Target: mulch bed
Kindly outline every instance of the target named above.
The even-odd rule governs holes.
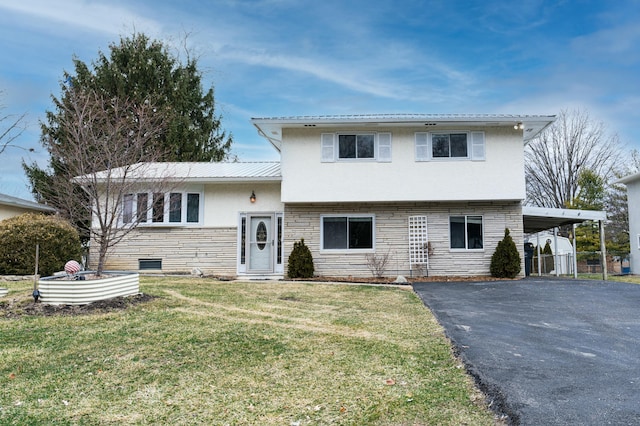
[[[19,297],[0,301],[0,318],[18,318],[24,316],[74,316],[98,313],[104,313],[124,310],[135,305],[153,300],[156,296],[141,293],[136,295],[125,297],[119,297],[98,301],[83,305],[51,305],[38,302],[34,302],[32,298]]]
[[[462,282],[485,281],[495,281],[510,280],[512,279],[496,278],[489,276],[443,276],[421,277],[404,277],[408,281],[405,283],[399,283],[395,282],[395,278],[383,278],[351,277],[328,277],[323,276],[306,279],[286,279],[291,281],[312,282],[327,282],[350,283],[377,284],[385,284],[410,285],[415,282]]]

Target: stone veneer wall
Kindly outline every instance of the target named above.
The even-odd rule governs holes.
[[[414,203],[321,204],[285,205],[284,222],[285,257],[291,252],[294,242],[303,238],[313,254],[316,276],[338,276],[371,277],[372,273],[367,266],[366,254],[356,253],[329,253],[320,251],[320,215],[325,214],[374,214],[376,227],[375,234],[376,240],[375,247],[377,256],[388,252],[391,257],[385,275],[390,276],[400,275],[459,276],[490,275],[489,271],[491,258],[499,241],[504,237],[505,228],[509,228],[511,234],[520,252],[520,256],[524,261],[522,208],[519,202]],[[449,249],[449,215],[482,215],[484,228],[484,251],[455,252]],[[431,242],[433,253],[430,257],[428,271],[410,271],[408,233],[408,216],[427,215],[428,240]],[[520,275],[524,275],[524,264]]]
[[[237,228],[222,228],[138,227],[122,241],[111,249],[107,257],[105,269],[110,270],[138,270],[138,259],[162,259],[162,270],[157,272],[170,273],[189,273],[194,268],[199,268],[204,274],[211,275],[236,276],[237,272]],[[90,250],[89,267],[94,267],[97,263],[97,252]]]

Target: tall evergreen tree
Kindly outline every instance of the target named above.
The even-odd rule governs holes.
[[[71,108],[75,90],[92,91],[105,98],[117,99],[135,104],[147,103],[153,105],[157,114],[162,116],[166,126],[161,134],[154,138],[145,149],[149,151],[159,151],[164,154],[160,161],[222,161],[228,157],[233,138],[221,128],[221,115],[216,115],[213,87],[205,91],[202,86],[202,76],[197,67],[197,61],[189,56],[184,64],[168,51],[167,47],[159,41],[150,39],[143,34],[136,33],[129,37],[121,38],[119,44],[111,43],[108,55],[99,50],[98,57],[90,66],[78,59],[74,59],[74,73],[64,71],[60,98],[52,96],[54,110],[46,112],[46,121],[41,124],[42,132],[41,143],[51,153],[65,150],[52,149],[51,144],[65,144],[67,139],[62,123],[69,121],[68,112]],[[37,164],[23,165],[36,199],[47,202],[50,198],[47,194],[56,189],[49,186],[51,175],[65,175],[65,159],[52,156],[49,170],[40,169]],[[112,168],[123,164],[112,164]]]

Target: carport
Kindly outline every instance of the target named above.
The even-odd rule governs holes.
[[[576,224],[586,221],[597,221],[599,225],[600,246],[601,256],[601,262],[603,273],[603,279],[607,281],[606,249],[604,235],[604,222],[606,219],[606,212],[600,211],[569,209],[523,206],[523,226],[525,234],[531,234],[550,229],[554,229],[554,235],[557,235],[557,227],[568,225],[573,225],[573,246],[574,278],[577,278],[577,259],[575,229]],[[538,262],[541,263],[540,248],[540,244],[538,244]],[[557,267],[555,269],[557,275],[560,273]]]

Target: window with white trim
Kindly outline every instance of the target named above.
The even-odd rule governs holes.
[[[450,216],[450,248],[453,250],[483,250],[483,217],[479,215],[460,215],[458,216]]]
[[[165,193],[160,192],[152,193],[145,193],[147,192],[125,194],[123,198],[122,216],[121,219],[124,225],[135,223],[160,226],[165,225],[178,225],[199,224],[201,216],[201,194],[197,192],[182,192],[177,191]]]
[[[350,161],[366,161],[391,162],[391,133],[323,133],[321,136],[321,162]]]
[[[484,132],[450,131],[452,132],[419,132],[415,133],[415,155],[416,161],[445,160],[451,159],[458,160],[472,160],[477,161],[485,159],[485,141]]]
[[[321,246],[322,250],[372,250],[374,247],[375,235],[375,219],[373,215],[350,215],[344,216],[328,215],[326,216],[321,216]]]

